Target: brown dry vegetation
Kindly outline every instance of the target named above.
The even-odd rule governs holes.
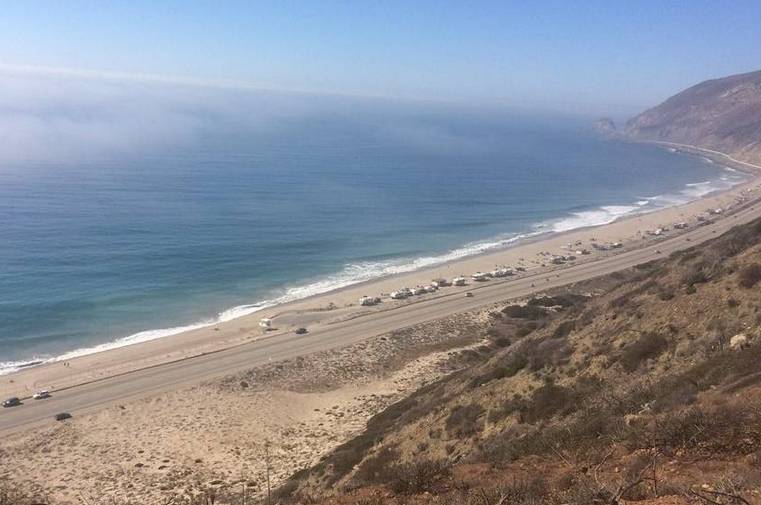
[[[481,348],[478,362],[425,387],[372,418],[363,433],[340,447],[316,466],[295,475],[277,499],[286,502],[393,504],[397,503],[532,504],[621,503],[628,500],[649,503],[761,504],[761,301],[757,284],[761,279],[761,221],[734,230],[709,243],[664,259],[504,308],[493,314],[489,346]],[[743,332],[752,343],[742,350],[728,348],[732,336]]]

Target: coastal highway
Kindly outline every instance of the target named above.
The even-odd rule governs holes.
[[[56,423],[53,418],[56,413],[69,411],[74,417],[74,423],[79,415],[116,404],[246,370],[271,361],[277,361],[349,345],[382,334],[446,316],[471,310],[567,284],[586,280],[666,256],[673,252],[687,248],[722,234],[737,224],[748,222],[761,216],[761,204],[745,206],[713,223],[693,228],[686,232],[656,241],[643,241],[644,246],[551,271],[532,272],[523,276],[474,284],[468,288],[475,296],[467,298],[462,291],[442,291],[443,295],[365,314],[346,321],[316,327],[306,335],[278,334],[215,352],[100,379],[53,392],[53,397],[43,400],[25,399],[22,406],[0,409],[0,433],[7,433],[38,425]]]

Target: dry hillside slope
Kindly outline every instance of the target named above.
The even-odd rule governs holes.
[[[743,161],[754,163],[761,161],[761,71],[746,73],[702,82],[675,95],[656,107],[650,109],[627,122],[625,133],[635,139],[673,142],[693,145],[720,151]]]
[[[369,420],[364,433],[340,447],[318,465],[298,473],[278,491],[278,500],[291,503],[440,504],[581,504],[622,502],[732,504],[761,503],[761,221],[737,228],[711,242],[652,263],[495,310],[487,344],[475,352],[475,364],[426,387]]]

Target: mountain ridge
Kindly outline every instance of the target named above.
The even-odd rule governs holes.
[[[754,163],[761,162],[761,70],[715,79],[707,80],[686,89],[669,98],[662,103],[641,113],[628,121],[621,133],[632,140],[671,142],[716,150],[743,161]]]

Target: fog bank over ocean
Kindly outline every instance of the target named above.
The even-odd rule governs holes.
[[[407,271],[507,245],[528,236],[609,222],[622,216],[681,203],[743,181],[745,176],[699,159],[655,147],[600,139],[590,131],[588,118],[521,113],[500,108],[244,90],[173,83],[4,72],[0,72],[0,182],[0,340],[0,369],[8,370],[24,361],[52,358],[79,349],[156,338],[190,325],[207,324],[277,303],[388,274]]]

